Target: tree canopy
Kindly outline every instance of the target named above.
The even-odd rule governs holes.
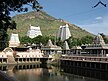
[[[41,7],[43,6],[40,6],[39,2],[36,0],[0,0],[0,47],[4,48],[8,37],[7,32],[7,31],[9,28],[12,29],[16,29],[16,25],[15,21],[12,20],[10,14],[10,12],[16,12],[14,11],[21,12],[27,12],[28,10],[28,8],[23,5],[26,5],[31,6],[33,10],[34,9],[38,11],[43,8]]]
[[[8,28],[12,29],[16,29],[16,23],[13,21],[11,21],[10,13],[11,11],[16,12],[14,11],[21,12],[27,12],[28,10],[28,8],[26,7],[24,7],[24,5],[28,5],[32,7],[32,8],[37,10],[38,12],[41,8],[42,10],[42,6],[40,6],[39,2],[36,0],[0,0],[0,27],[4,27],[3,28],[6,32]]]

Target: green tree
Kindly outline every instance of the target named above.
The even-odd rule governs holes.
[[[57,47],[58,46],[59,46],[63,48],[64,42],[59,40],[56,42]]]
[[[82,37],[81,40],[81,44],[91,44],[93,41],[93,37],[91,36],[87,36],[89,35]]]
[[[42,37],[42,35],[41,37],[40,35],[32,39],[32,43],[39,44],[41,43]]]
[[[93,37],[91,36],[87,36],[89,35],[82,37],[81,39],[77,38],[69,37],[71,38],[67,39],[67,41],[69,45],[70,49],[71,48],[74,46],[79,46],[83,44],[91,44],[93,40]]]
[[[42,8],[37,0],[0,0],[0,47],[5,48],[6,45],[2,45],[4,44],[1,42],[7,42],[8,37],[7,32],[8,29],[16,29],[16,25],[15,21],[12,20],[10,16],[10,12],[17,12],[15,11],[20,12],[27,12],[28,10],[28,8],[26,7],[24,7],[24,5],[28,5],[32,7],[32,8],[37,10],[38,12],[41,8],[42,10]],[[7,43],[3,43],[5,44]]]
[[[49,36],[42,36],[41,41],[42,44],[45,45],[46,45],[49,39]]]
[[[70,48],[74,47],[72,46],[77,46],[81,45],[81,42],[79,38],[75,38],[71,37],[68,39],[67,40],[67,41],[69,45]]]
[[[40,36],[40,35],[36,37],[31,39],[32,38],[27,37],[29,36],[20,37],[20,40],[21,44],[29,44],[27,43],[34,44],[32,43],[37,44],[43,43],[41,44],[46,45],[49,39],[51,39],[53,42],[54,44],[54,37],[44,36]]]
[[[54,44],[54,37],[52,36],[53,37],[49,36],[40,36],[40,35],[32,39],[32,42],[35,43],[39,44],[42,43],[44,45],[46,45],[49,39],[51,39]]]
[[[25,44],[32,43],[32,39],[27,36],[23,36],[25,37],[20,37],[20,40],[21,44]]]

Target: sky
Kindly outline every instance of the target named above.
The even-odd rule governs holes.
[[[59,18],[67,21],[78,26],[83,29],[87,30],[89,32],[97,35],[99,33],[105,33],[103,34],[108,35],[108,0],[101,0],[102,2],[107,4],[107,7],[102,6],[104,5],[99,4],[96,8],[92,8],[93,6],[97,4],[100,0],[38,0],[41,6],[42,4],[43,8],[43,12],[44,11],[50,15],[58,19],[59,19]]]

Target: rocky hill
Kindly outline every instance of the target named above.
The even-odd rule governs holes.
[[[8,30],[9,35],[11,33],[18,33],[20,37],[25,36],[27,33],[28,29],[30,25],[30,24],[34,26],[40,26],[41,28],[42,34],[48,36],[55,36],[55,35],[58,31],[60,25],[62,25],[69,24],[69,28],[73,37],[78,38],[88,35],[92,36],[94,35],[90,33],[85,30],[84,30],[77,26],[66,21],[61,19],[57,19],[49,15],[45,12],[43,11],[38,12],[32,11],[34,12],[29,12],[25,14],[22,14],[14,16],[13,19],[16,21],[17,25],[17,29],[15,30]]]

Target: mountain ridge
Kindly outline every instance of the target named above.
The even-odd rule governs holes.
[[[70,31],[73,37],[78,38],[88,35],[93,36],[93,34],[88,32],[88,31],[85,30],[77,26],[66,21],[62,19],[57,19],[47,14],[46,12],[42,11],[38,12],[34,11],[30,12],[24,14],[20,14],[13,17],[12,19],[15,20],[16,24],[17,22],[17,29],[15,30],[8,30],[8,34],[10,35],[12,33],[18,33],[20,37],[26,36],[28,29],[30,25],[35,26],[39,26],[41,29],[43,35],[50,36],[55,36],[57,33],[60,26],[63,25],[68,24],[69,26]]]

